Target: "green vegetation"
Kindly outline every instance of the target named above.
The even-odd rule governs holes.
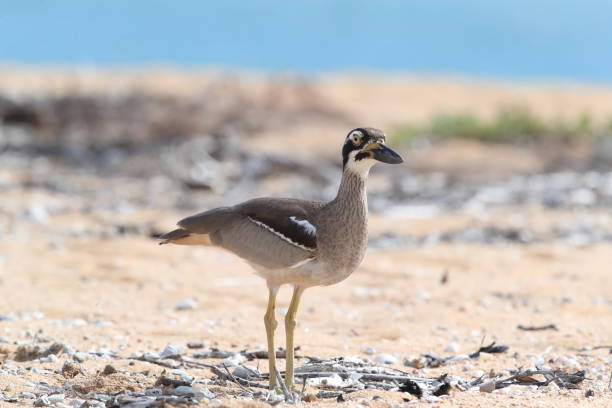
[[[469,113],[440,114],[433,117],[429,123],[423,126],[417,126],[409,124],[399,126],[391,136],[396,143],[414,143],[425,139],[435,141],[454,139],[469,139],[492,143],[514,143],[519,144],[553,140],[561,142],[568,142],[581,140],[588,141],[593,141],[610,135],[612,131],[612,121],[606,125],[595,125],[589,116],[585,114],[573,121],[545,121],[537,117],[527,109],[522,107],[506,107],[501,109],[492,120],[487,121]]]

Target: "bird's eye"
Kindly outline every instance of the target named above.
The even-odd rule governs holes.
[[[351,139],[354,145],[359,145],[361,142],[361,135],[358,133],[356,132],[351,135]]]

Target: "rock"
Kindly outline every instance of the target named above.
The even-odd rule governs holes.
[[[45,350],[42,354],[43,357],[60,354],[64,349],[64,344],[60,343],[53,343],[46,349]]]
[[[318,401],[318,399],[316,395],[312,393],[306,393],[300,398],[305,402],[310,403]]]
[[[175,310],[179,311],[183,311],[195,309],[197,307],[197,303],[195,300],[191,299],[185,299],[180,302],[175,306]]]
[[[117,369],[111,365],[109,364],[107,364],[104,369],[102,373],[104,375],[108,375],[117,373]]]
[[[143,359],[147,361],[151,361],[158,360],[160,357],[158,353],[146,351],[142,356]]]
[[[426,358],[422,357],[418,357],[414,358],[408,358],[404,360],[404,365],[410,367],[419,369],[424,368],[427,362]]]
[[[200,342],[188,342],[187,345],[188,348],[191,349],[199,349],[204,348],[204,343]]]
[[[361,365],[365,365],[365,361],[357,356],[344,356],[342,359],[344,363],[346,363],[360,366]]]
[[[26,210],[26,216],[32,220],[36,222],[43,223],[49,218],[49,214],[46,208],[39,204],[33,204]]]
[[[171,371],[170,369],[170,374],[177,375],[183,377],[192,377],[186,371],[179,369],[172,369]]]
[[[563,367],[578,368],[580,367],[580,363],[576,360],[565,356],[561,356],[556,359],[556,363],[562,366]]]
[[[27,345],[21,345],[17,348],[14,359],[19,362],[30,361],[36,359],[40,357],[42,353],[40,346],[36,345],[37,346]]]
[[[160,360],[161,359],[176,358],[180,358],[180,350],[179,346],[169,344],[163,349],[159,355]]]
[[[5,337],[1,336],[0,336],[0,344],[7,344],[11,342]]]
[[[42,395],[34,402],[34,406],[37,407],[41,407],[50,406],[51,404],[47,395]]]
[[[430,403],[442,402],[442,398],[436,396],[430,395],[426,396],[425,395],[422,399],[427,402]]]
[[[74,352],[73,359],[77,362],[82,363],[89,359],[89,357],[88,353],[82,352],[76,352],[75,354]]]
[[[66,378],[73,378],[81,372],[81,368],[77,363],[69,361],[66,361],[62,367],[61,372],[62,375]]]
[[[29,392],[21,392],[19,395],[20,398],[29,399],[35,399],[36,397],[37,396],[33,393]]]
[[[553,381],[552,381],[546,386],[544,386],[540,388],[541,391],[546,392],[558,391],[561,388]]]
[[[254,377],[259,377],[260,373],[257,371],[256,367],[239,365],[233,370],[232,374],[236,377],[240,378],[247,379]]]
[[[397,358],[390,354],[383,353],[376,356],[375,361],[380,363],[387,364],[399,364],[399,360]]]
[[[63,401],[65,399],[65,395],[60,393],[56,394],[52,394],[48,396],[48,399],[51,404],[56,404]]]
[[[242,363],[246,361],[246,357],[238,353],[236,353],[229,357],[223,360],[222,360],[221,364],[223,365],[230,366],[238,366],[242,364]]]
[[[520,388],[522,386],[515,385],[511,385],[509,386],[498,390],[502,393],[509,395],[518,395],[523,394],[524,391]]]
[[[449,343],[445,348],[444,350],[445,352],[454,353],[458,352],[460,348],[458,344],[456,343]]]
[[[179,386],[172,391],[173,395],[185,397],[192,397],[198,400],[205,398],[211,399],[216,397],[215,395],[207,389],[188,386]]]
[[[334,374],[328,377],[324,377],[320,379],[320,384],[328,387],[335,388],[339,388],[343,386],[344,382],[341,377],[337,374]]]
[[[485,372],[482,370],[475,370],[471,372],[470,373],[470,374],[472,377],[479,378],[485,375]]]
[[[161,388],[150,388],[145,390],[145,395],[150,396],[158,396],[163,394],[163,392]]]
[[[580,188],[571,192],[570,196],[570,200],[572,204],[583,206],[591,206],[595,204],[597,200],[597,196],[591,189],[585,188]]]
[[[496,388],[496,386],[495,381],[489,381],[480,385],[479,388],[480,392],[489,393],[493,392]]]
[[[366,347],[363,352],[364,354],[368,355],[372,355],[376,353],[376,349],[372,347]]]

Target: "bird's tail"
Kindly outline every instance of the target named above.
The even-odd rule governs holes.
[[[197,234],[182,228],[179,228],[162,235],[158,238],[161,240],[158,245],[162,245],[170,243],[180,245],[203,245],[208,246],[213,245],[208,234]]]

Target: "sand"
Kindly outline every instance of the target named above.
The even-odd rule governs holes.
[[[370,250],[362,266],[340,285],[306,290],[299,313],[296,340],[301,355],[318,357],[355,356],[372,359],[382,352],[394,355],[398,361],[397,367],[419,376],[433,377],[446,373],[467,379],[498,374],[540,363],[570,371],[585,369],[587,378],[578,390],[537,389],[517,386],[491,393],[455,391],[431,404],[404,393],[367,390],[346,394],[345,404],[323,399],[303,405],[388,407],[397,404],[449,407],[612,407],[612,391],[607,387],[612,368],[610,349],[593,347],[612,344],[612,299],[611,246],[604,244],[583,247],[554,242],[525,245],[441,244],[393,249]],[[0,378],[0,393],[16,396],[25,391],[40,392],[38,382],[45,379],[49,385],[63,386],[67,380],[78,393],[136,391],[152,387],[164,368],[147,362],[130,360],[131,355],[160,351],[170,343],[186,354],[193,352],[185,346],[189,341],[231,351],[264,349],[265,339],[263,320],[267,298],[265,284],[239,259],[218,249],[158,245],[151,237],[135,235],[108,237],[65,234],[76,224],[87,226],[101,222],[96,214],[66,213],[43,220],[9,220],[19,224],[20,235],[0,238],[0,314],[15,318],[0,321],[0,369],[7,370]],[[443,79],[393,78],[384,80],[368,78],[327,78],[318,85],[326,100],[354,117],[389,127],[410,119],[421,120],[439,110],[471,110],[487,116],[497,105],[521,101],[547,116],[572,115],[585,110],[602,119],[612,114],[612,90],[589,85],[509,84]],[[306,125],[302,123],[288,129],[269,130],[248,142],[262,151],[292,152],[289,136],[306,141],[297,154],[316,155],[329,147],[322,141],[335,131],[344,133],[344,125],[331,123]],[[482,219],[482,214],[446,213],[423,219],[372,215],[371,235],[387,232],[422,234],[458,228]],[[56,361],[14,361],[19,346],[37,341],[43,348],[56,341],[82,352],[106,349],[116,353],[117,359],[89,358],[73,378],[57,372],[70,358],[63,353]],[[544,227],[580,214],[536,208],[504,208],[485,214],[489,224],[510,224],[514,214],[523,213],[525,224]],[[440,356],[471,352],[492,341],[509,346],[507,354],[489,354],[430,370],[407,367],[403,364],[427,352]],[[0,74],[0,86],[22,92],[30,88],[65,91],[69,82],[62,73],[45,81],[34,71],[17,70]],[[190,93],[184,77],[158,72],[139,78],[141,86],[167,91]],[[160,232],[188,213],[163,211],[153,208],[136,208],[126,219],[150,220]],[[498,160],[491,170],[503,175],[538,169],[538,158],[530,152],[520,160]],[[211,386],[222,406],[268,406],[262,402],[248,402],[234,398],[238,387]],[[421,161],[452,170],[453,145],[434,154],[423,151]],[[95,89],[108,80],[108,74],[79,72],[80,89]],[[33,187],[5,193],[5,199],[26,201],[46,195]],[[287,287],[279,293],[278,321],[288,305],[290,293]],[[516,326],[555,324],[558,330],[524,332]],[[215,377],[208,369],[187,369],[188,373],[204,380]],[[134,77],[116,76],[112,86],[133,85]],[[510,147],[498,147],[498,159],[522,152]],[[175,306],[187,299],[196,301],[194,309],[179,311]],[[120,372],[103,377],[99,372],[110,362]],[[18,404],[0,402],[0,406],[28,406],[34,401],[21,398]],[[285,344],[282,324],[277,333],[278,345]],[[250,362],[267,372],[266,360]],[[480,148],[461,144],[465,151],[474,152]],[[256,78],[244,81],[257,89]],[[593,389],[594,397],[584,397],[587,389]],[[491,154],[488,148],[473,160]],[[204,84],[207,76],[192,75]],[[609,217],[605,210],[591,216]],[[366,354],[366,348],[376,349],[374,355]],[[66,395],[66,402],[78,396]]]

